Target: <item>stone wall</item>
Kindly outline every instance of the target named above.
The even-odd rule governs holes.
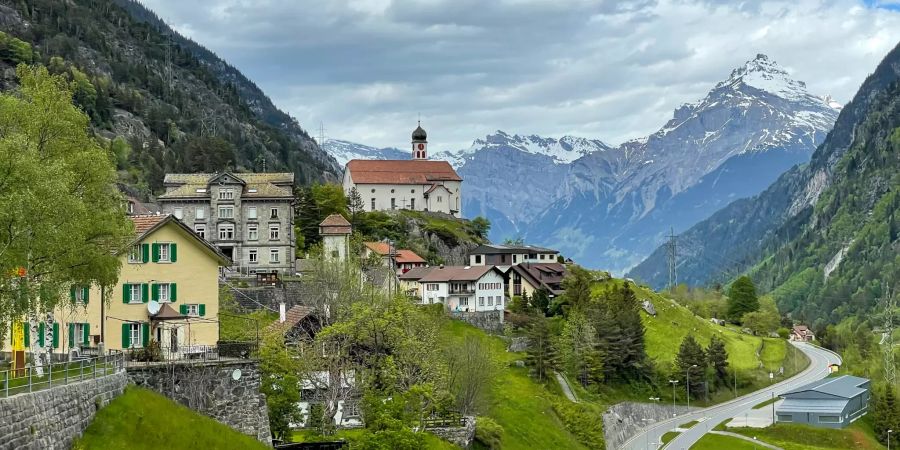
[[[451,318],[462,320],[472,325],[492,333],[501,333],[503,330],[503,325],[504,311],[472,311],[468,312],[462,311],[450,311]]]
[[[153,390],[198,412],[213,418],[243,433],[253,436],[265,443],[271,444],[271,436],[265,396],[260,391],[260,371],[256,362],[244,360],[193,363],[185,362],[163,363],[144,366],[131,366],[127,368],[128,378],[133,383]]]
[[[122,372],[40,391],[12,396],[7,398],[0,399],[0,450],[25,449],[70,449],[74,439],[80,436],[89,425],[99,409],[124,392],[127,381],[126,373]]]
[[[637,433],[639,429],[656,422],[671,418],[673,414],[673,408],[672,404],[650,403],[624,402],[611,406],[603,415],[604,435],[607,449],[619,449],[626,441]],[[679,416],[689,411],[685,405],[677,405],[675,411]],[[700,408],[690,408],[691,412]]]
[[[476,422],[475,416],[465,416],[464,418],[466,423],[465,427],[427,428],[427,431],[455,445],[464,449],[469,449],[474,441]]]
[[[261,287],[239,288],[235,287],[236,292],[232,292],[234,299],[242,309],[250,311],[258,310],[262,308],[260,305],[264,305],[278,312],[280,302],[287,302],[285,293],[285,289],[280,287],[271,286],[269,287]],[[296,303],[287,304],[288,309]]]

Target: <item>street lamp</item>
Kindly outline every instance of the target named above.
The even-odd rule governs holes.
[[[690,371],[693,368],[699,367],[695,364],[692,364],[686,371],[686,376],[687,398],[687,407],[689,412],[690,404],[690,377],[689,379]]]
[[[886,431],[888,435],[887,438],[887,449],[890,450],[890,440],[891,434],[893,431],[894,430],[890,429]]]
[[[675,399],[676,391],[675,391],[678,380],[669,380],[673,387],[673,417],[677,417],[675,406]]]

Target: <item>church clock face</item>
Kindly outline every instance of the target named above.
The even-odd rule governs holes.
[[[424,145],[423,143],[419,143],[417,146],[417,147],[419,150],[423,150],[424,149]]]

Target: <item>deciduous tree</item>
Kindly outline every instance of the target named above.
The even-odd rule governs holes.
[[[747,313],[759,310],[759,304],[755,287],[751,279],[747,276],[741,276],[730,287],[728,293],[728,311],[727,313],[729,320],[735,323],[740,323],[745,313]]]

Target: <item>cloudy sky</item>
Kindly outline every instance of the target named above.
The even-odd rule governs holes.
[[[818,95],[830,94],[844,104],[884,55],[900,41],[900,0],[673,1],[523,0],[344,0],[310,1],[288,0],[141,0],[178,31],[211,49],[257,83],[281,107],[315,135],[322,121],[328,137],[381,146],[406,147],[419,113],[434,149],[460,149],[493,130],[558,137],[567,134],[595,138],[614,144],[653,132],[666,122],[677,105],[701,98],[717,82],[758,53],[766,53]]]

